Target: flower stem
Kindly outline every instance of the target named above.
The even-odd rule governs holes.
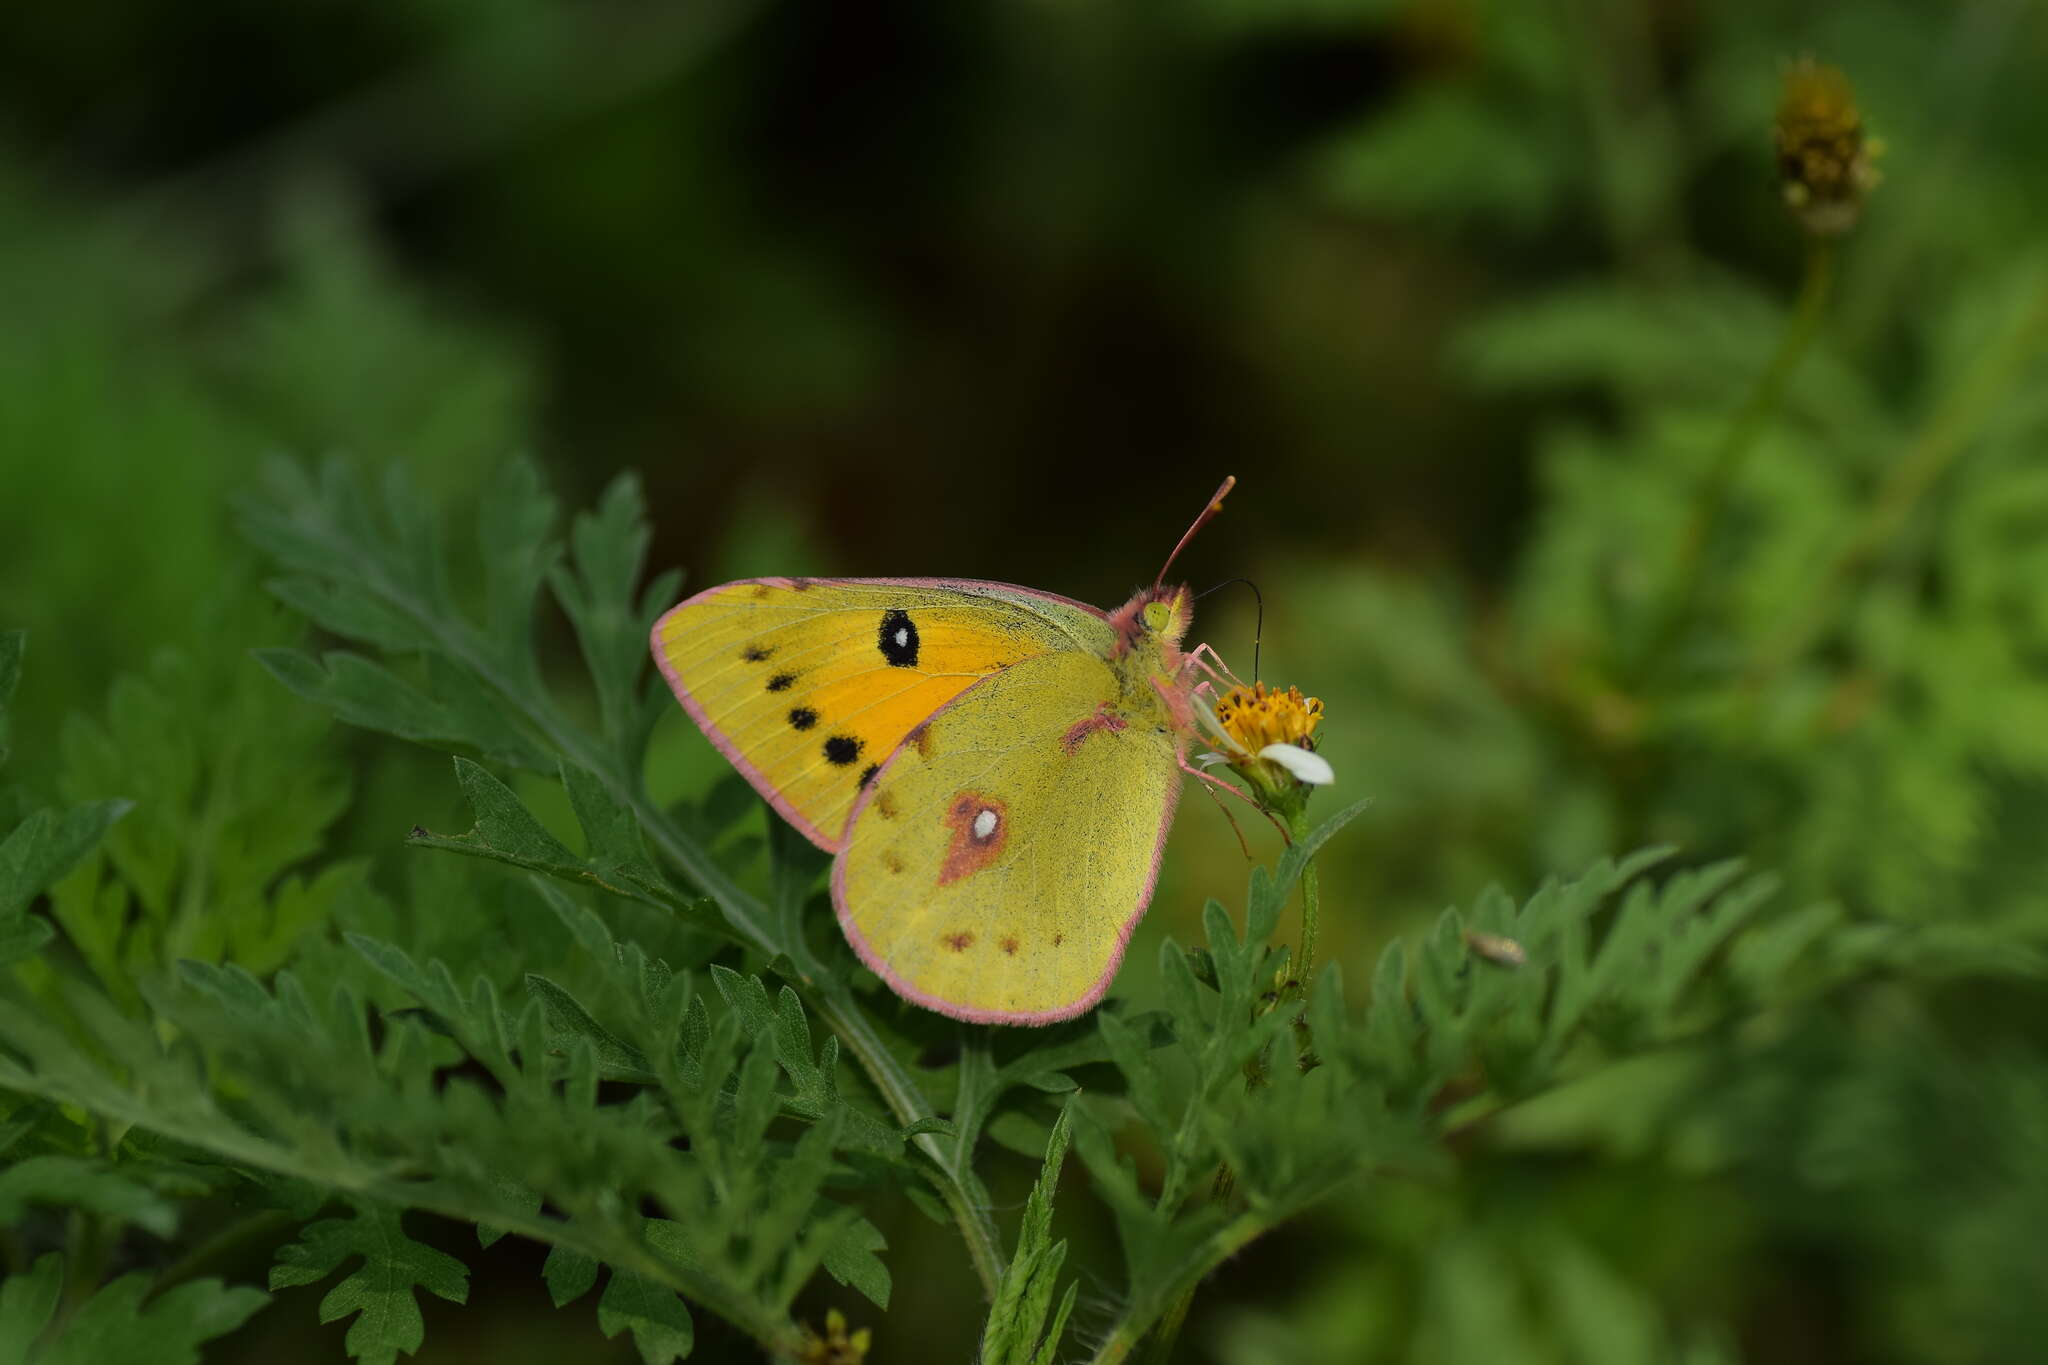
[[[1634,691],[1653,679],[1683,635],[1695,611],[1705,583],[1709,551],[1725,515],[1732,489],[1759,435],[1782,407],[1786,390],[1817,330],[1833,284],[1835,256],[1833,239],[1809,235],[1801,282],[1791,318],[1770,361],[1724,434],[1707,469],[1700,494],[1679,538],[1673,586],[1627,678]]]
[[[2008,332],[1947,396],[1885,478],[1867,512],[1842,547],[1818,577],[1811,592],[1757,654],[1743,677],[1743,685],[1754,694],[1811,645],[1826,627],[1842,594],[1906,523],[1915,507],[1949,467],[1965,452],[1996,404],[2039,352],[2048,324],[2048,285],[2041,286]]]
[[[1316,862],[1311,858],[1303,868],[1300,880],[1302,899],[1302,931],[1299,959],[1292,974],[1305,995],[1311,982],[1317,954],[1319,927],[1319,877]],[[1309,832],[1304,803],[1292,811],[1289,817],[1290,839],[1297,842]]]

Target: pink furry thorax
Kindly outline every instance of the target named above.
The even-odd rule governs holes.
[[[1184,678],[1188,659],[1179,646],[1192,624],[1192,596],[1184,585],[1144,588],[1106,617],[1116,636],[1110,660],[1124,675],[1126,689],[1148,686],[1164,707],[1174,728],[1185,735],[1193,730],[1192,706]]]

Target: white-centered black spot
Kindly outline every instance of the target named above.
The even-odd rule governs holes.
[[[855,736],[835,735],[828,738],[823,745],[823,753],[827,760],[836,765],[849,766],[857,760],[864,746],[864,742]]]
[[[913,667],[918,663],[919,639],[916,625],[905,611],[896,609],[885,612],[881,620],[878,633],[878,649],[890,665],[900,667]]]
[[[818,717],[816,711],[806,707],[799,707],[791,710],[788,714],[788,721],[793,728],[800,731],[809,730],[817,723]]]
[[[998,812],[990,808],[983,808],[975,816],[971,826],[973,837],[981,841],[986,841],[995,835],[999,822]]]

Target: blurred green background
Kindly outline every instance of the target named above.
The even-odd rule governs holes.
[[[1264,591],[1263,676],[1322,696],[1340,789],[1380,803],[1326,858],[1326,947],[1361,980],[1380,946],[1497,880],[1519,894],[1604,852],[1669,840],[1696,860],[1743,853],[1866,932],[1947,932],[1948,965],[1827,990],[1704,1052],[1636,1063],[1597,1093],[1555,1095],[1474,1140],[1459,1184],[1376,1192],[1252,1249],[1210,1283],[1183,1338],[1186,1360],[1635,1361],[1668,1329],[1759,1361],[2026,1360],[2048,1339],[2048,1065],[2039,985],[1979,976],[2048,945],[2048,241],[2048,18],[2037,4],[1639,0],[1218,0],[884,4],[470,0],[155,5],[115,0],[0,15],[0,622],[31,629],[14,771],[49,791],[75,778],[59,724],[171,649],[201,661],[203,688],[268,690],[279,727],[313,723],[246,656],[301,629],[261,600],[257,558],[234,538],[229,501],[271,453],[397,463],[456,514],[512,455],[529,454],[572,506],[635,468],[655,511],[655,564],[685,566],[695,587],[748,573],[936,574],[1007,579],[1112,606],[1151,574],[1221,474],[1242,484],[1179,566],[1197,588],[1246,574]],[[1784,70],[1809,52],[1850,74],[1887,178],[1841,244],[1818,336],[1742,457],[1671,664],[1638,669],[1716,449],[1785,336],[1805,249],[1774,180],[1770,130]],[[505,1244],[478,1261],[470,1309],[431,1303],[424,1362],[629,1359],[630,1348],[545,1305],[533,1251]],[[444,759],[342,731],[327,743],[356,800],[310,856],[360,855],[395,879],[404,829],[463,825]],[[939,1359],[973,1338],[980,1308],[947,1235],[904,1208],[880,1211],[899,1290],[874,1358]],[[1157,935],[1190,936],[1204,895],[1235,896],[1245,863],[1222,816],[1191,795],[1122,993],[1150,995]],[[310,1289],[260,1314],[221,1360],[343,1360]],[[656,792],[698,791],[720,763],[679,715],[657,736]],[[1254,642],[1249,593],[1207,598],[1197,631],[1248,675]],[[699,1359],[746,1359],[705,1317]],[[1019,1201],[1035,1164],[1016,1157],[995,1182]],[[1071,1199],[1076,1238],[1107,1237]]]

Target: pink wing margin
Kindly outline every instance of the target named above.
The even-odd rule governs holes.
[[[1118,972],[1133,933],[1151,903],[1161,867],[1165,845],[1176,815],[1183,784],[1177,780],[1169,789],[1145,882],[1136,904],[1119,929],[1116,943],[1100,977],[1072,1004],[1041,1011],[972,1010],[934,997],[911,986],[870,946],[854,923],[845,897],[845,858],[835,859],[831,880],[832,901],[843,933],[861,961],[901,997],[946,1016],[972,1023],[1042,1026],[1073,1018],[1090,1010],[1102,999]],[[887,758],[874,782],[862,791],[849,812],[847,828],[851,828],[881,785],[881,778],[912,742],[906,738]],[[936,711],[927,723],[935,720],[974,691],[1001,675],[1000,671],[971,685]],[[1185,762],[1185,739],[1176,739],[1176,764]]]
[[[777,812],[822,851],[837,854],[844,848],[845,831],[865,800],[864,795],[849,812],[848,822],[834,838],[806,820],[713,722],[669,662],[662,647],[662,633],[671,615],[738,589],[759,585],[798,590],[818,585],[942,589],[998,598],[1017,596],[1055,602],[1106,620],[1108,615],[1099,608],[1049,592],[990,581],[937,578],[817,578],[767,577],[739,580],[709,588],[682,601],[658,618],[650,632],[650,652],[678,701],[714,746]]]

